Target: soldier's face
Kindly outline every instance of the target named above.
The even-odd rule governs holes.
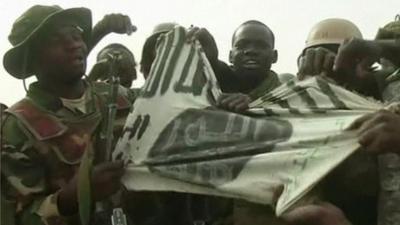
[[[137,79],[136,63],[133,57],[129,55],[129,53],[124,50],[110,48],[106,50],[100,55],[99,60],[108,58],[108,54],[117,54],[119,55],[115,69],[114,73],[120,78],[120,84],[125,87],[130,88],[132,84],[133,81]],[[109,74],[104,74],[107,81]],[[110,66],[109,69],[111,68]]]
[[[81,79],[85,72],[86,68],[87,47],[82,37],[82,31],[79,27],[72,25],[59,25],[50,26],[47,32],[40,36],[35,44],[36,57],[35,62],[36,71],[45,76],[52,76],[51,79],[55,79],[66,82]]]
[[[271,64],[276,62],[277,58],[277,53],[274,49],[274,42],[273,37],[270,31],[265,27],[261,25],[255,24],[248,24],[240,27],[236,32],[233,38],[232,49],[230,53],[230,61],[236,69],[242,70],[255,71],[263,71],[270,70]]]

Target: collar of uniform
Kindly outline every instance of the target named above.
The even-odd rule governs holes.
[[[29,87],[29,89],[27,93],[27,97],[34,101],[36,104],[45,109],[51,111],[56,112],[59,110],[64,107],[62,102],[60,98],[48,92],[44,89],[41,86],[38,82],[33,82]],[[86,81],[84,81],[85,87],[89,93],[90,99],[88,100],[87,107],[89,109],[95,104],[93,101],[93,97],[92,88],[90,84]],[[88,110],[89,113],[92,110]]]
[[[251,96],[249,97],[254,100],[271,91],[277,87],[281,84],[278,77],[277,73],[273,72],[275,71],[269,70],[271,71],[267,71],[265,79],[254,89],[247,95]]]
[[[392,82],[400,79],[400,68],[399,68],[396,70],[386,78],[387,83],[388,82]]]

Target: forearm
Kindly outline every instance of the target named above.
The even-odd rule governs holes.
[[[107,31],[106,26],[104,23],[100,22],[94,26],[92,31],[91,38],[88,44],[88,51],[90,52],[104,37],[110,33],[110,31]]]
[[[391,61],[391,62],[397,66],[400,66],[400,39],[394,39],[392,40],[380,40],[376,42],[379,46],[381,50],[382,59],[383,58],[384,58]]]

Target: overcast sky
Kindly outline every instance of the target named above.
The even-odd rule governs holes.
[[[244,21],[252,19],[260,20],[269,26],[276,35],[276,48],[279,53],[278,62],[272,67],[276,72],[281,73],[287,72],[296,73],[296,60],[304,45],[305,40],[309,31],[314,24],[323,19],[335,17],[349,19],[358,26],[366,39],[370,39],[374,37],[378,28],[393,20],[395,15],[400,13],[400,0],[286,0],[141,0],[63,0],[0,0],[0,54],[2,63],[4,54],[11,46],[8,41],[7,37],[11,30],[12,22],[33,4],[58,5],[65,8],[86,6],[92,10],[94,23],[100,20],[107,13],[121,13],[129,15],[132,21],[139,29],[130,36],[112,34],[107,37],[94,49],[89,57],[88,68],[93,65],[94,58],[99,49],[112,42],[119,42],[125,44],[134,54],[137,60],[140,61],[141,49],[145,39],[150,34],[153,26],[161,22],[176,22],[184,26],[194,25],[207,28],[213,35],[219,47],[220,59],[227,61],[233,31]],[[22,82],[10,76],[1,65],[0,72],[0,102],[10,105],[25,96]],[[133,85],[138,87],[144,83],[141,76]]]

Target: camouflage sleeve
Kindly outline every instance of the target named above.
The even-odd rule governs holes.
[[[11,221],[16,224],[32,225],[53,224],[63,224],[61,223],[52,223],[55,219],[60,217],[57,205],[57,193],[50,193],[46,184],[46,172],[40,157],[38,153],[33,146],[33,142],[29,134],[13,116],[8,116],[2,125],[1,158],[1,176],[5,179],[1,182],[2,196],[2,203],[7,205],[6,215],[7,221],[2,220],[2,224],[10,224]]]
[[[390,102],[388,103],[396,102],[400,102],[400,91],[399,93],[400,87],[400,69],[397,70],[397,71],[392,74],[387,78],[388,82],[388,83],[382,94],[382,97],[385,102]]]

